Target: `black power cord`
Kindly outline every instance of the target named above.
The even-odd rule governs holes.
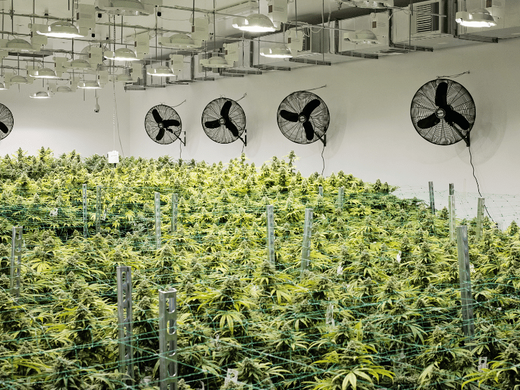
[[[473,157],[472,155],[470,146],[468,146],[469,155],[470,159],[469,161],[472,168],[472,174],[476,183],[478,193],[481,198],[483,198],[480,188],[479,182],[476,176],[475,171],[475,167],[473,163]],[[486,205],[484,203],[484,207],[488,216],[492,220],[495,225],[497,225],[495,221],[490,214]]]
[[[321,176],[323,177],[325,169],[325,161],[324,157],[325,143],[323,143],[323,147],[321,152],[322,164],[322,169]]]

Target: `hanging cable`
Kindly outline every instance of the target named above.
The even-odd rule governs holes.
[[[186,98],[185,100],[178,104],[179,105],[172,106],[172,108],[174,108],[178,107],[184,103],[186,102]]]
[[[305,89],[305,91],[309,91],[308,92],[324,88],[328,87],[326,86],[328,85],[324,85],[322,86],[310,89]]]
[[[323,177],[325,169],[325,160],[324,155],[325,147],[325,143],[323,143],[322,152],[321,150],[322,165],[322,169],[321,176]]]
[[[243,99],[247,96],[247,93],[243,93],[245,94],[240,98],[237,100],[234,101],[238,102]]]
[[[470,159],[470,164],[472,168],[472,174],[476,183],[478,193],[481,198],[483,198],[483,196],[481,192],[480,185],[476,176],[475,171],[475,167],[473,163],[473,157],[471,152],[471,148],[472,147],[468,146],[469,155]],[[486,211],[486,212],[491,220],[496,224],[495,220],[492,217],[486,205],[484,203],[484,207]]]
[[[114,148],[112,149],[116,150],[116,133],[118,138],[122,156],[124,157],[124,152],[120,135],[119,126],[119,122],[117,110],[117,101],[115,84],[116,84],[115,78],[112,78],[113,96],[114,105],[113,118],[113,144]]]
[[[469,70],[467,71],[453,75],[437,76],[437,79],[446,78],[456,78],[466,74],[470,74],[470,72]]]

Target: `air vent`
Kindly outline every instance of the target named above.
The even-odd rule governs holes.
[[[439,19],[440,11],[438,1],[433,3],[425,4],[421,4],[414,6],[414,10],[416,17],[415,33],[420,34],[427,33],[440,30],[440,24]]]

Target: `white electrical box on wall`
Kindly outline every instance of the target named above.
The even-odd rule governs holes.
[[[119,163],[119,152],[115,150],[113,151],[108,152],[107,156],[108,158],[108,162],[111,163],[115,164]]]

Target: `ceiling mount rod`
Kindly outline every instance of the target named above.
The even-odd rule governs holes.
[[[126,24],[124,27],[129,29],[133,29],[147,31],[152,31],[156,29],[154,28],[147,27],[140,25]],[[179,30],[159,28],[158,31],[161,32],[170,32],[187,33],[183,30]],[[53,17],[49,15],[44,17],[49,20],[62,21],[66,21],[70,20],[66,18]],[[96,25],[107,26],[112,27],[112,22],[96,22]],[[13,14],[13,16],[31,18],[34,16],[31,14]],[[17,33],[17,35],[30,35],[30,33]],[[3,14],[7,14],[11,15],[12,14],[0,11]],[[163,5],[162,8],[166,8]],[[91,40],[88,41],[91,42]],[[80,40],[82,39],[77,39]]]
[[[10,12],[11,18],[11,23],[12,29],[11,34],[14,38],[14,0],[11,0],[11,8]]]
[[[206,14],[215,14],[220,16],[237,17],[242,16],[240,15],[233,14],[221,12],[217,10],[211,10],[198,8],[194,8],[182,6],[174,5],[161,5],[161,8],[168,9],[177,10],[181,11],[194,12]]]

